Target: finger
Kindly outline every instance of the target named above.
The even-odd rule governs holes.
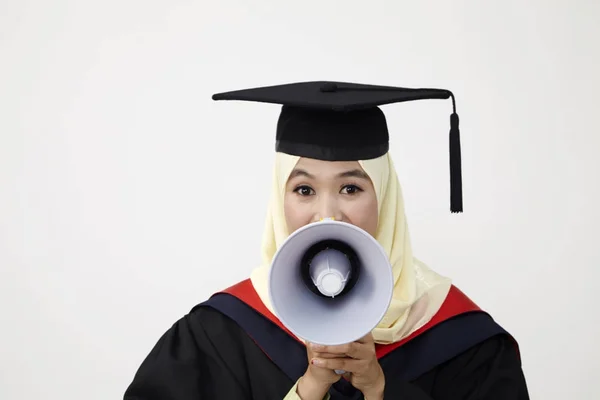
[[[367,344],[372,343],[374,343],[374,339],[372,333],[370,333],[366,335],[358,340],[356,341],[359,343]]]
[[[344,356],[343,354],[329,353],[313,352],[312,354],[313,358],[339,358]]]
[[[370,360],[375,357],[376,357],[376,353],[375,348],[372,344],[367,344],[355,342],[348,347],[346,354],[347,356],[358,360]]]
[[[322,353],[336,354],[339,358],[340,355],[350,357],[356,359],[370,359],[375,356],[375,349],[373,344],[354,342],[346,344],[335,346],[316,346],[314,352],[315,354]]]
[[[348,373],[361,373],[365,368],[368,364],[362,360],[356,360],[348,358],[342,358],[328,359],[316,358],[310,361],[315,366],[332,370],[342,370]]]
[[[347,355],[347,353],[354,352],[353,348],[356,342],[340,345],[320,345],[312,344],[310,347],[311,350],[316,353],[327,353],[341,355]]]
[[[311,345],[307,345],[307,348],[309,357],[314,358],[334,358],[342,356],[346,356],[344,354],[340,353],[333,353],[322,351],[315,351]]]

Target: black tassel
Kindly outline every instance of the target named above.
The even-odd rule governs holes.
[[[453,108],[453,112],[450,121],[450,133],[449,137],[450,157],[450,175],[451,197],[451,213],[459,213],[463,212],[462,183],[461,156],[460,136],[459,125],[459,117],[456,111],[455,100],[452,94]]]

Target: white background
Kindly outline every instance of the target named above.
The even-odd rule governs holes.
[[[326,79],[401,86],[448,88],[456,94],[461,121],[465,214],[449,214],[447,137],[451,102],[433,101],[384,107],[391,131],[392,151],[403,186],[416,255],[453,280],[519,340],[532,399],[599,399],[597,380],[600,373],[599,251],[600,145],[600,3],[596,1],[300,1],[81,1],[3,0],[0,7],[0,399],[118,399],[146,354],[171,324],[212,293],[247,277],[259,261],[259,248],[269,187],[277,106],[211,101],[214,92],[297,81]]]

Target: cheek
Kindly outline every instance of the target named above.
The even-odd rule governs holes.
[[[296,200],[292,197],[286,195],[284,202],[284,211],[286,223],[288,230],[290,234],[307,223],[307,214],[304,207]]]
[[[366,231],[374,237],[375,237],[378,224],[378,208],[376,198],[373,196],[366,196],[351,205],[346,213],[345,213],[350,222],[355,225]]]

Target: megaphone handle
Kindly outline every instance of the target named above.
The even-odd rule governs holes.
[[[347,372],[343,370],[335,370],[336,374],[341,375],[345,374]]]

